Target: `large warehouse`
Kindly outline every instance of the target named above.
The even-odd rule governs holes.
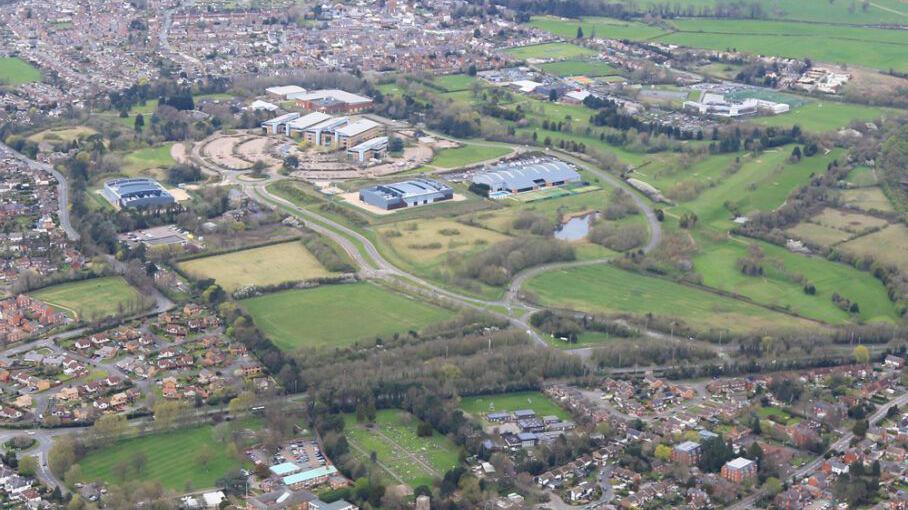
[[[473,184],[488,186],[490,194],[495,193],[518,193],[535,190],[546,187],[559,186],[571,182],[577,182],[581,180],[579,173],[566,163],[554,159],[507,163],[493,167],[488,171],[476,174],[472,179]]]
[[[370,107],[373,102],[371,98],[366,97],[336,89],[326,89],[288,95],[288,98],[297,102],[297,105],[308,110],[322,112],[331,114],[338,113],[353,113],[360,112]]]
[[[174,197],[158,182],[149,178],[122,178],[106,181],[102,193],[109,202],[115,206],[122,208],[157,207],[169,206],[175,203]]]
[[[452,199],[453,195],[453,189],[446,185],[429,179],[418,178],[393,184],[374,186],[360,190],[359,196],[360,200],[366,203],[386,210],[390,210],[421,205]]]

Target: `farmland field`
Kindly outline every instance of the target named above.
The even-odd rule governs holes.
[[[570,415],[567,411],[560,407],[547,396],[541,392],[535,391],[525,391],[500,394],[463,397],[460,403],[461,409],[477,418],[481,418],[489,412],[511,412],[526,409],[534,410],[539,417],[553,415],[563,420],[570,419]]]
[[[419,302],[369,283],[326,285],[312,289],[283,291],[243,300],[241,304],[254,319],[257,326],[279,347],[287,351],[294,351],[301,348],[321,348],[346,347],[361,341],[370,341],[379,336],[389,336],[395,333],[406,334],[410,330],[418,330],[426,326],[451,318],[454,313],[432,305]]]
[[[583,75],[591,77],[595,77],[619,74],[617,70],[605,62],[593,60],[566,60],[544,64],[540,66],[546,72],[559,76],[576,76]]]
[[[443,149],[437,153],[433,159],[429,164],[435,166],[443,168],[455,168],[469,165],[505,156],[511,152],[510,148],[503,146],[491,146],[466,144],[462,147]]]
[[[408,221],[393,224],[379,228],[378,231],[398,255],[417,265],[434,264],[450,253],[466,255],[508,238],[504,235],[485,229],[463,224],[452,220],[437,218],[436,219]]]
[[[29,140],[39,143],[46,140],[52,142],[57,140],[70,143],[74,140],[92,135],[97,133],[95,129],[85,126],[54,128],[43,130],[28,137]]]
[[[542,30],[547,31],[566,39],[576,38],[578,26],[582,28],[584,37],[597,37],[613,39],[643,40],[650,39],[666,33],[663,29],[636,22],[628,22],[609,18],[593,17],[583,18],[579,20],[560,18],[552,16],[537,16],[532,18],[530,25]]]
[[[908,258],[905,254],[908,249],[908,227],[901,224],[897,224],[889,226],[882,230],[849,241],[839,246],[842,251],[865,258],[870,257],[884,264],[894,266],[902,272],[908,272]]]
[[[814,323],[769,310],[762,307],[663,279],[633,273],[608,265],[597,265],[544,273],[528,281],[525,288],[537,296],[541,304],[591,313],[627,313],[640,316],[650,313],[660,316],[674,318],[696,329],[706,330],[714,328],[726,329],[737,333],[792,328],[807,328],[816,327]]]
[[[242,287],[251,285],[262,286],[274,285],[289,281],[310,280],[328,276],[332,274],[298,241],[242,250],[221,255],[192,259],[178,264],[183,271],[197,279],[212,278],[226,290],[232,292]]]
[[[142,480],[160,482],[163,487],[170,490],[181,491],[214,487],[217,480],[230,470],[240,468],[248,463],[229,455],[223,443],[216,438],[213,425],[198,427],[122,440],[90,453],[79,462],[85,480],[97,480],[113,484],[132,478],[132,461],[138,453],[144,456],[146,463],[141,473]],[[207,451],[210,459],[204,467],[198,460],[201,451]],[[257,422],[243,421],[249,427],[257,427]]]
[[[39,70],[27,62],[17,57],[0,57],[0,85],[4,85],[15,86],[41,80],[42,76]]]
[[[808,222],[803,222],[785,231],[795,238],[801,239],[807,242],[826,247],[829,247],[844,241],[852,236],[844,231]]]
[[[869,187],[857,189],[845,190],[839,194],[844,204],[866,211],[870,211],[877,210],[885,212],[889,212],[895,210],[889,199],[879,187]]]
[[[806,131],[823,132],[834,130],[846,126],[853,120],[870,121],[882,116],[891,116],[891,110],[870,106],[844,103],[832,101],[812,101],[783,114],[777,115],[756,117],[748,120],[756,124],[766,126],[789,127],[796,124]]]
[[[511,48],[505,50],[509,55],[517,59],[572,59],[580,57],[594,56],[596,52],[584,47],[566,43],[547,43],[543,44]]]
[[[403,483],[413,488],[425,485],[430,487],[434,480],[440,478],[449,470],[458,465],[459,454],[456,445],[449,439],[435,431],[431,437],[419,437],[416,432],[419,419],[404,411],[389,409],[377,412],[374,426],[359,424],[353,415],[346,415],[345,433],[351,445],[351,453],[361,461],[368,463],[372,452],[376,453],[376,459],[390,483]]]
[[[71,282],[50,286],[31,293],[31,296],[47,303],[81,320],[88,320],[118,314],[120,305],[127,306],[138,302],[141,297],[137,290],[132,287],[121,276],[111,276]]]

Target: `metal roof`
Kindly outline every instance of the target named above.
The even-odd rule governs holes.
[[[475,183],[488,185],[492,190],[505,189],[522,189],[535,187],[537,181],[542,181],[546,183],[575,181],[580,179],[580,175],[569,165],[561,161],[553,160],[522,165],[518,164],[500,165],[487,172],[478,174],[471,179]]]
[[[329,465],[294,474],[283,478],[282,482],[286,485],[293,485],[306,482],[323,476],[327,476],[336,473],[337,469],[333,466]]]
[[[351,93],[337,89],[327,89],[295,94],[289,94],[287,98],[303,101],[313,101],[323,99],[333,99],[337,101],[349,104],[358,104],[372,102],[370,98]]]
[[[388,145],[388,136],[382,136],[367,140],[353,147],[348,149],[348,151],[363,152],[374,149],[381,148]]]
[[[312,126],[332,118],[330,115],[320,112],[313,112],[288,123],[288,129],[300,130],[304,130]]]
[[[340,136],[345,136],[352,137],[379,126],[381,125],[376,122],[368,119],[362,119],[349,124],[341,128],[336,129],[336,134]]]

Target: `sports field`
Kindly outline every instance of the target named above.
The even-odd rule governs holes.
[[[528,281],[524,288],[536,295],[541,304],[591,313],[625,313],[640,316],[650,313],[664,317],[671,317],[693,328],[702,330],[721,329],[739,333],[748,333],[790,328],[804,329],[816,327],[814,323],[769,310],[755,305],[686,286],[664,279],[637,274],[608,265],[597,265],[549,272],[540,275]]]
[[[516,59],[571,59],[596,55],[596,52],[587,48],[567,43],[549,43],[511,48],[505,52]]]
[[[195,279],[214,278],[227,292],[232,292],[240,288],[252,285],[259,286],[277,285],[284,282],[310,280],[328,276],[332,274],[298,241],[276,244],[181,262],[177,266]]]
[[[216,481],[230,470],[239,468],[249,463],[229,455],[224,443],[214,436],[214,426],[203,426],[123,440],[90,453],[79,462],[85,480],[98,480],[113,484],[137,478],[148,481],[159,481],[164,488],[180,492],[214,487]],[[141,472],[135,473],[134,460],[140,453],[145,459],[145,465]],[[258,427],[257,422],[243,422],[250,427]],[[203,455],[209,457],[206,463],[201,462]]]
[[[584,76],[595,77],[619,74],[618,70],[611,66],[605,62],[594,60],[567,60],[563,61],[547,63],[540,66],[546,72],[559,76]]]
[[[433,78],[433,83],[449,92],[469,90],[472,84],[476,81],[475,77],[464,74],[454,74],[450,75],[444,75]]]
[[[127,311],[129,305],[138,303],[141,297],[137,290],[132,287],[121,276],[110,276],[65,283],[44,288],[32,293],[31,296],[49,304],[80,320],[91,320],[117,314],[122,311]],[[124,309],[120,309],[121,304]]]
[[[541,392],[537,391],[525,391],[500,394],[465,397],[461,399],[460,406],[463,411],[472,415],[477,418],[481,418],[491,412],[510,412],[527,409],[535,411],[538,417],[554,415],[563,420],[567,420],[571,418],[570,414]]]
[[[764,274],[758,277],[745,275],[737,268],[736,260],[747,256],[747,246],[754,241],[733,239],[722,242],[703,245],[698,255],[694,259],[695,270],[703,276],[703,283],[708,286],[746,296],[761,304],[779,306],[806,317],[832,324],[855,322],[850,314],[837,307],[831,300],[832,293],[837,293],[859,304],[860,308],[859,319],[868,322],[891,322],[897,320],[898,316],[893,303],[889,300],[885,286],[871,274],[846,265],[828,261],[819,257],[810,257],[790,252],[784,248],[766,243],[756,242],[765,254],[763,265]],[[808,295],[803,290],[804,282],[811,282],[816,288],[816,295]]]
[[[347,347],[359,341],[371,341],[380,336],[387,337],[395,333],[406,334],[411,330],[418,330],[428,325],[451,318],[455,313],[444,309],[417,301],[369,283],[327,285],[312,289],[283,291],[241,301],[242,305],[254,319],[256,325],[281,349],[292,351],[302,348]]]
[[[17,57],[0,57],[0,85],[4,85],[15,86],[41,80],[42,76],[40,71],[27,62]]]
[[[378,466],[392,485],[402,483],[414,488],[424,485],[431,486],[433,481],[444,476],[445,472],[457,466],[459,455],[457,447],[452,441],[435,431],[431,437],[419,437],[417,433],[418,419],[405,411],[389,409],[378,411],[373,427],[358,423],[354,415],[345,416],[346,425],[345,434],[350,444],[352,454],[366,464],[371,462],[371,453],[375,452]]]
[[[786,113],[778,115],[754,117],[748,121],[765,126],[789,127],[796,124],[806,131],[818,132],[825,132],[839,129],[846,126],[853,120],[870,121],[883,117],[891,117],[895,111],[883,108],[830,101],[811,101]]]
[[[443,168],[456,168],[473,164],[505,156],[511,152],[510,148],[503,146],[481,145],[466,144],[462,147],[443,149],[437,153],[433,159],[429,164],[435,166]]]
[[[140,149],[129,153],[125,155],[123,169],[126,174],[130,176],[137,176],[148,172],[153,169],[164,169],[176,164],[175,160],[171,157],[171,149],[174,143],[167,143],[160,146]],[[163,172],[154,172],[156,178],[162,178]]]
[[[576,38],[578,27],[582,27],[584,38],[595,38],[593,37],[624,40],[640,40],[651,39],[667,32],[663,29],[637,22],[628,22],[611,18],[593,17],[583,18],[579,20],[575,19],[560,18],[552,16],[534,16],[529,24],[534,27],[547,31],[566,39],[572,39]]]

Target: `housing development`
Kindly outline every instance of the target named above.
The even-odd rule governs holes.
[[[13,509],[464,510],[758,509],[783,510],[908,509],[908,8],[904,1],[727,0],[336,0],[4,0],[0,13],[0,507]]]

